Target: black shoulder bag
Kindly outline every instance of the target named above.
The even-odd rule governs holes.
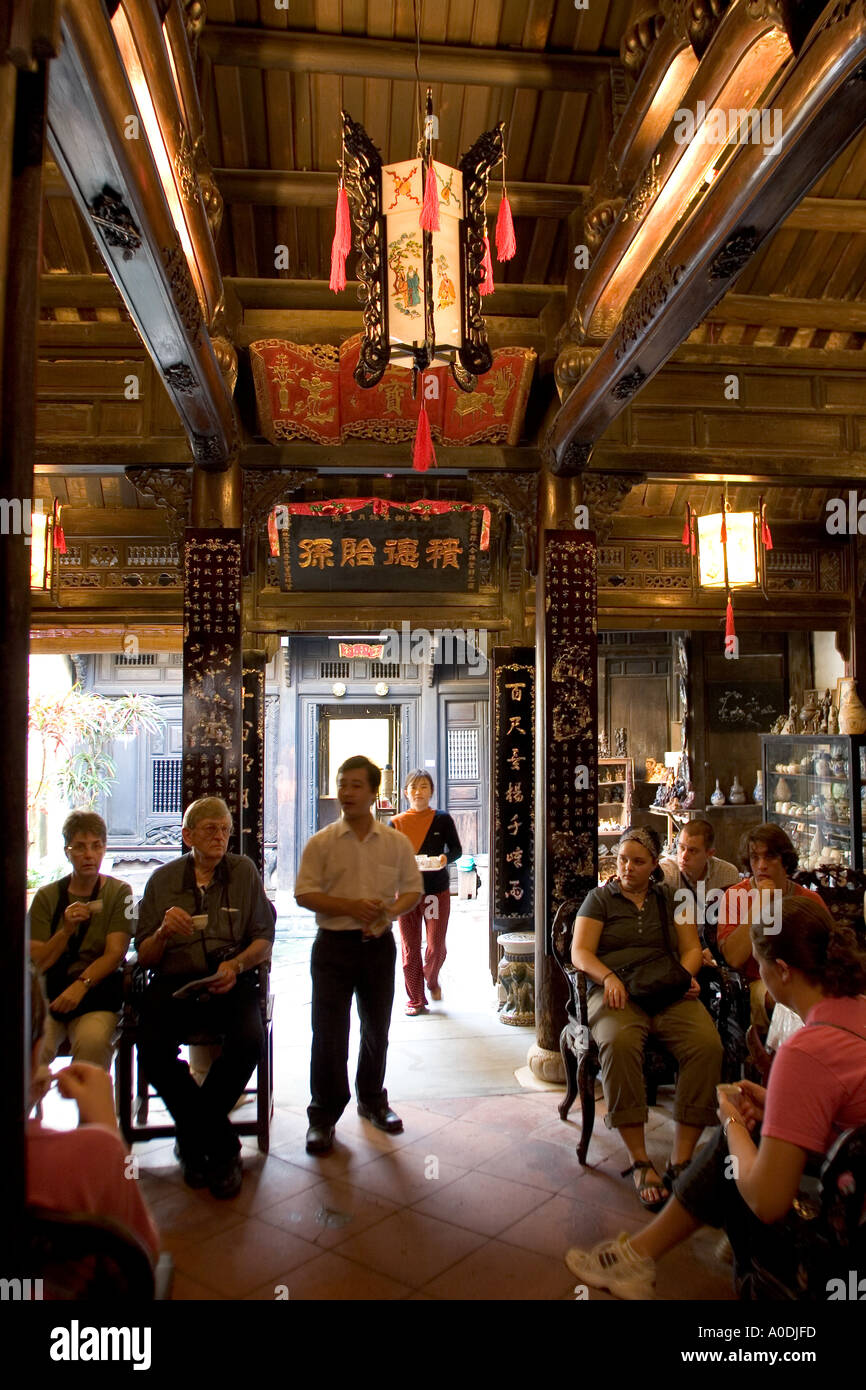
[[[692,976],[679,961],[671,945],[667,907],[663,893],[656,894],[665,948],[653,951],[641,961],[618,967],[615,972],[627,990],[630,1000],[647,1013],[653,1015],[660,1012],[682,998],[691,986]]]
[[[77,1008],[66,1012],[50,1010],[52,1018],[60,1022],[76,1018],[85,1013],[99,1011],[118,1013],[122,1006],[122,972],[117,970],[90,988]],[[85,919],[71,936],[63,953],[44,973],[45,988],[49,1005],[52,1000],[60,996],[69,985],[76,981],[68,975],[70,962],[76,959],[89,926],[89,919]],[[69,904],[69,890],[71,879],[71,874],[60,881],[57,906],[52,917],[49,938],[54,935]],[[103,884],[99,876],[88,901],[95,901]]]

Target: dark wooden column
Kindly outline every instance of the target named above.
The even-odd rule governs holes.
[[[252,859],[264,880],[264,796],[265,774],[265,671],[267,663],[267,652],[257,649],[244,649],[243,654],[243,697],[242,752],[243,764],[241,810],[241,852]]]
[[[234,827],[229,848],[236,853],[240,846],[241,822],[243,688],[241,638],[242,556],[242,498],[240,470],[236,462],[221,474],[207,473],[196,467],[193,477],[192,526],[184,532],[183,760],[183,807],[203,795],[223,796],[229,807]]]
[[[3,710],[2,846],[4,987],[0,1054],[3,1058],[4,1084],[0,1090],[0,1142],[3,1154],[8,1274],[16,1276],[15,1255],[21,1238],[26,1186],[24,1127],[28,1108],[30,1047],[28,955],[25,938],[27,835],[27,752],[30,589],[30,550],[22,533],[0,537],[0,650],[0,704]],[[42,63],[32,72],[17,72],[10,63],[0,63],[0,287],[2,310],[2,377],[0,384],[0,495],[27,510],[32,503],[35,436],[35,390],[46,68]],[[0,20],[0,51],[6,53],[8,14]]]
[[[533,931],[535,919],[534,857],[535,813],[535,649],[530,646],[498,646],[493,649],[490,665],[490,719],[491,735],[489,912],[490,916],[490,965],[494,980],[499,960],[498,935],[503,932]]]
[[[528,1062],[534,1073],[545,1081],[565,1081],[559,1049],[559,1035],[565,1022],[566,985],[555,959],[549,952],[549,937],[554,906],[573,891],[573,884],[557,881],[561,846],[555,843],[550,795],[553,780],[560,775],[556,769],[559,750],[554,748],[548,728],[549,683],[556,660],[563,653],[551,650],[547,605],[549,599],[545,560],[546,540],[556,539],[549,534],[574,528],[575,509],[582,499],[580,479],[554,476],[546,466],[540,478],[538,509],[538,573],[536,583],[536,722],[535,845],[536,1022],[537,1042],[529,1051]],[[592,670],[592,727],[584,760],[590,762],[591,788],[582,794],[582,814],[588,813],[595,821],[595,811],[590,803],[597,797],[596,766],[597,712],[594,704],[596,672]],[[591,854],[594,868],[597,852],[597,837],[593,823]],[[574,531],[575,541],[587,538],[588,533]]]

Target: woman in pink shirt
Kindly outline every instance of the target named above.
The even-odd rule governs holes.
[[[866,959],[850,929],[837,926],[817,896],[785,898],[779,927],[753,925],[750,937],[762,980],[772,997],[796,1012],[805,1023],[776,1053],[767,1089],[747,1081],[718,1090],[720,1130],[674,1183],[673,1196],[660,1214],[639,1233],[603,1243],[588,1252],[570,1249],[565,1261],[581,1282],[629,1299],[653,1298],[656,1261],[704,1224],[724,1227],[733,1246],[737,1279],[748,1275],[753,1257],[789,1288],[795,1287],[797,1258],[782,1221],[792,1207],[808,1162],[824,1155],[843,1131],[866,1123]]]
[[[36,1119],[27,1123],[27,1192],[29,1206],[109,1217],[123,1225],[142,1241],[154,1261],[159,1253],[160,1238],[137,1184],[127,1175],[127,1150],[116,1127],[111,1079],[105,1071],[87,1062],[74,1062],[56,1075],[59,1094],[76,1102],[80,1120],[78,1129],[63,1132],[47,1129]],[[31,1106],[44,1096],[52,1079],[48,1067],[38,1067],[46,1019],[46,1006],[39,978],[31,967]]]

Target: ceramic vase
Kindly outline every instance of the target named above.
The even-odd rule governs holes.
[[[752,795],[752,799],[755,804],[762,805],[763,801],[763,790],[762,769],[757,769],[756,780]]]
[[[746,803],[746,795],[745,791],[740,783],[737,775],[735,775],[734,780],[729,793],[728,800],[730,804],[739,805]]]
[[[717,777],[714,791],[710,798],[711,805],[716,806],[721,806],[725,804],[726,800],[725,796],[720,787],[718,778]]]
[[[855,677],[842,678],[838,716],[839,733],[845,735],[858,735],[866,733],[866,709],[858,693]]]

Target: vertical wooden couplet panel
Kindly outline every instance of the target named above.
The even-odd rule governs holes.
[[[545,710],[544,767],[542,771],[543,805],[539,806],[539,820],[544,829],[544,906],[545,953],[551,952],[551,928],[555,912],[565,899],[580,899],[597,884],[597,658],[596,539],[590,531],[544,531],[542,563],[544,588],[544,640],[543,669]]]
[[[491,808],[492,839],[490,908],[492,932],[534,929],[535,745],[535,651],[533,647],[494,647],[491,662],[491,721],[493,730],[492,751]]]
[[[264,814],[265,684],[266,652],[258,650],[244,650],[243,655],[243,712],[242,745],[243,770],[241,808],[241,852],[251,858],[264,879]]]
[[[241,599],[241,530],[186,528],[184,542],[183,753],[183,806],[205,795],[220,796],[228,803],[234,827],[229,848],[236,853],[240,843],[241,784],[242,666],[240,609]]]

